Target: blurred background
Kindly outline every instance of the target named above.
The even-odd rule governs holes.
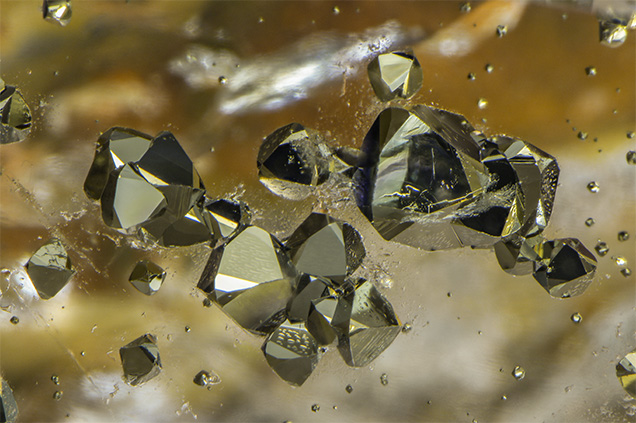
[[[599,44],[597,17],[588,2],[470,2],[470,9],[456,1],[282,1],[74,1],[72,21],[65,28],[42,20],[41,1],[0,1],[0,77],[21,90],[34,115],[33,131],[24,142],[0,146],[0,307],[0,372],[14,390],[22,421],[494,421],[636,421],[636,401],[623,391],[614,374],[617,361],[636,346],[634,275],[625,277],[620,269],[636,267],[636,166],[627,164],[626,153],[636,147],[636,98],[636,33],[615,49]],[[609,245],[609,253],[600,260],[595,282],[582,296],[565,300],[552,299],[530,276],[514,278],[501,270],[492,251],[470,249],[426,252],[382,240],[358,211],[342,187],[328,185],[302,202],[279,199],[258,182],[255,158],[262,139],[279,127],[295,121],[325,133],[334,145],[357,147],[384,104],[374,97],[365,69],[374,54],[396,48],[413,48],[424,70],[424,88],[413,98],[395,105],[432,104],[461,114],[487,134],[507,134],[527,140],[556,157],[562,173],[547,237],[578,237],[591,251],[600,239]],[[81,189],[100,133],[117,124],[153,134],[170,129],[196,164],[210,196],[239,198],[249,203],[258,224],[284,239],[312,210],[323,209],[352,223],[362,233],[368,253],[361,274],[374,279],[403,322],[412,325],[369,368],[347,368],[332,345],[302,388],[290,387],[268,367],[260,349],[262,339],[243,331],[216,307],[205,308],[196,286],[208,247],[146,249],[102,223],[99,207],[87,199]],[[51,236],[63,239],[77,272],[69,284],[52,300],[40,301],[23,269],[30,256]],[[118,348],[148,332],[156,334],[164,371],[142,387],[129,387],[123,380]],[[158,294],[147,298],[129,285],[128,277],[137,259],[152,259],[169,272]],[[214,371],[222,380],[210,390],[195,385],[191,379],[202,369]],[[510,374],[517,364],[527,371],[521,382]],[[495,27],[507,24],[507,34],[498,38]],[[585,188],[593,180],[601,187],[597,194]],[[617,240],[620,230],[632,235],[626,242]],[[583,317],[577,325],[569,318],[576,311]]]

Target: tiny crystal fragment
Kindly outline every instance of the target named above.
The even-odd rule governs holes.
[[[587,188],[591,193],[598,193],[600,189],[599,185],[594,181],[588,183]]]
[[[274,332],[269,335],[262,348],[263,352],[270,367],[284,380],[293,385],[299,386],[303,384],[311,374],[315,368],[320,357],[317,342],[309,332],[303,322],[293,323],[286,319]]]
[[[163,269],[154,263],[147,260],[142,260],[137,263],[130,276],[129,280],[136,289],[148,296],[153,295],[159,290],[165,279],[166,273]]]
[[[74,273],[69,256],[61,242],[57,239],[53,239],[35,252],[26,265],[26,270],[41,299],[47,300],[55,296],[68,282]]]
[[[586,75],[590,76],[594,76],[598,73],[597,72],[596,68],[592,66],[589,66],[585,68]]]
[[[506,25],[498,25],[496,29],[496,32],[497,36],[501,38],[507,34],[508,29]]]
[[[63,27],[69,24],[72,16],[71,0],[44,0],[42,10],[43,8],[43,18],[48,21],[56,23]]]
[[[488,100],[484,98],[480,98],[477,103],[479,109],[483,109],[482,110],[488,107]]]
[[[627,37],[628,28],[626,24],[616,19],[599,19],[599,39],[602,44],[611,47],[617,47],[623,44]]]
[[[494,66],[490,64],[486,64],[485,67],[486,72],[488,73],[492,73],[494,70]]]
[[[326,181],[333,166],[333,160],[330,149],[324,142],[322,137],[317,131],[309,129],[297,123],[292,123],[278,129],[265,138],[259,150],[257,161],[260,181],[272,192],[285,198],[297,200],[304,198],[311,194],[311,187],[319,185]]]
[[[16,422],[18,415],[18,408],[11,388],[8,383],[4,379],[0,377],[0,421],[3,423],[12,423]]]
[[[624,257],[620,256],[613,256],[612,258],[615,262],[617,266],[622,267],[626,265],[627,264],[627,260]]]
[[[320,405],[318,404],[313,404],[311,407],[312,412],[318,412],[320,409]]]
[[[413,54],[405,52],[391,52],[379,55],[371,61],[368,67],[369,80],[376,95],[381,101],[387,102],[397,97],[408,98],[412,97],[422,86],[423,75],[421,66]]]
[[[467,78],[472,81],[476,79],[476,77],[475,73],[471,72],[472,73],[469,73]]]
[[[631,269],[626,267],[620,270],[621,274],[625,277],[629,277],[632,273]]]
[[[572,314],[570,318],[571,318],[572,322],[573,322],[576,324],[580,323],[582,321],[582,317],[580,313],[576,312]]]
[[[594,225],[595,224],[595,220],[594,219],[590,217],[591,218],[587,218],[585,222],[586,226],[590,227]]]
[[[381,384],[384,386],[388,385],[389,381],[388,380],[388,375],[385,373],[383,373],[380,377]]]
[[[626,231],[620,231],[618,234],[618,240],[622,242],[625,241],[627,241],[629,238],[629,233]]]
[[[516,365],[512,372],[513,377],[517,380],[519,381],[524,379],[525,377],[525,370],[521,367]]]
[[[557,298],[568,298],[582,294],[592,282],[596,268],[596,260],[591,252],[584,247],[578,239],[566,238],[543,242],[537,245],[536,250],[542,260],[535,262],[535,269],[533,276],[550,295]]]
[[[636,151],[631,150],[626,153],[626,159],[627,163],[632,165],[636,165]]]
[[[603,257],[607,255],[609,251],[609,248],[606,243],[600,240],[599,240],[595,246],[594,248],[599,256]]]
[[[54,375],[51,376],[51,380],[55,385],[59,385],[60,381],[59,380],[59,376],[58,376],[54,374]]]
[[[460,5],[460,11],[463,13],[468,13],[470,12],[472,8],[470,2],[465,2]]]
[[[217,384],[221,383],[221,379],[215,372],[207,370],[202,370],[197,373],[193,379],[194,383],[200,386],[209,388],[213,385],[217,385]]]
[[[353,392],[353,386],[349,384],[345,387],[345,391],[350,394],[351,393]]]
[[[579,133],[578,131],[577,137],[581,140],[586,140],[588,137],[588,133],[586,132],[580,131]]]
[[[636,399],[636,350],[625,355],[616,366],[616,375],[624,390]]]
[[[145,334],[126,345],[119,350],[126,382],[132,386],[136,386],[144,383],[157,376],[161,371],[162,366],[157,345],[156,344],[157,340],[155,336],[151,334]]]
[[[57,400],[55,401],[59,401],[61,400],[63,395],[63,391],[55,391],[53,395],[53,399]]]
[[[338,347],[343,358],[348,365],[354,367],[362,367],[367,365],[380,355],[393,341],[401,330],[401,325],[390,303],[384,298],[370,281],[364,281],[355,288],[344,294],[339,298],[332,324],[340,333]]]
[[[10,322],[14,325],[17,325],[20,321],[19,317],[17,316],[13,316],[10,318]]]
[[[257,333],[269,333],[285,319],[285,310],[296,284],[296,272],[287,254],[279,241],[265,230],[255,226],[248,226],[225,244],[213,249],[198,284],[198,288],[208,294],[209,298],[219,304],[228,315],[244,328]]]
[[[293,263],[299,271],[312,275],[325,277],[339,284],[344,282],[345,277],[357,269],[365,256],[365,251],[360,234],[350,225],[327,215],[319,213],[312,213],[294,232],[287,241],[286,245]]]
[[[4,81],[0,78],[0,145],[18,142],[24,140],[31,130],[32,118],[30,110],[19,90],[14,86],[5,85]]]

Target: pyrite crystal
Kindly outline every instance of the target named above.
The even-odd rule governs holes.
[[[251,213],[246,203],[225,199],[211,200],[207,199],[204,205],[205,210],[211,214],[212,218],[213,233],[218,234],[224,239],[230,238],[250,223],[251,219]]]
[[[381,354],[393,341],[401,330],[401,325],[390,303],[384,298],[370,281],[360,281],[357,287],[353,288],[338,299],[338,303],[331,324],[339,333],[339,339],[338,348],[344,360],[349,366],[358,367],[366,366]]]
[[[18,415],[18,408],[11,388],[8,383],[4,379],[0,377],[0,422],[5,423],[12,423],[16,422]]]
[[[334,285],[331,280],[318,276],[314,276],[306,274],[302,274],[299,278],[295,293],[288,306],[288,316],[291,321],[307,321],[312,303],[315,300],[335,294]]]
[[[299,386],[303,384],[311,374],[315,368],[320,357],[317,342],[302,322],[294,323],[287,320],[270,334],[263,345],[262,349],[268,363],[273,370],[284,380],[293,385]]]
[[[24,99],[18,89],[14,86],[5,85],[4,81],[0,78],[0,144],[6,144],[18,142],[24,140],[31,130],[32,119],[30,110]]]
[[[26,270],[40,298],[47,300],[55,296],[68,282],[74,273],[69,256],[61,242],[57,239],[53,239],[41,247],[35,252],[26,265]]]
[[[351,274],[361,263],[365,255],[365,250],[359,233],[350,225],[321,213],[312,213],[294,232],[285,244],[289,251],[290,256],[297,269],[301,272],[316,276],[320,276],[330,279],[340,285],[346,276]]]
[[[136,386],[145,383],[159,374],[162,366],[157,345],[156,344],[157,340],[155,336],[151,334],[145,334],[120,349],[120,356],[126,382],[132,386]]]
[[[137,263],[130,276],[129,280],[136,289],[147,296],[153,295],[161,288],[166,276],[166,272],[160,267],[154,263],[147,260],[142,260]]]
[[[217,240],[221,237],[219,225],[212,213],[205,206],[205,188],[192,162],[173,135],[165,130],[152,139],[149,135],[130,129],[115,127],[100,136],[94,160],[84,184],[84,190],[89,198],[100,199],[104,222],[114,228],[136,232],[140,238],[151,240],[165,246],[181,246]]]
[[[616,366],[616,375],[624,390],[636,399],[636,350],[629,353],[622,358]]]
[[[48,21],[56,23],[63,27],[69,24],[72,16],[71,0],[44,0],[42,8],[43,12],[43,18]]]
[[[292,123],[278,129],[265,138],[259,150],[257,161],[260,181],[271,191],[278,195],[290,199],[303,199],[312,193],[311,188],[321,184],[328,179],[330,171],[334,169],[334,159],[329,148],[324,142],[320,134],[297,123]]]
[[[218,303],[228,315],[244,328],[256,333],[269,333],[285,319],[285,310],[296,284],[296,272],[287,254],[279,241],[265,230],[255,226],[248,226],[226,243],[213,250],[199,281],[198,288],[207,293],[210,299]]]
[[[381,54],[372,60],[368,67],[369,80],[377,97],[382,101],[387,102],[397,97],[408,98],[414,95],[422,86],[423,75],[421,66],[413,54],[403,52],[392,52]]]

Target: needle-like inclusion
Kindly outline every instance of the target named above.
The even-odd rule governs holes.
[[[40,298],[47,300],[55,296],[68,282],[75,272],[72,267],[71,261],[66,250],[59,239],[52,239],[36,251],[25,266],[28,274]]]
[[[30,110],[20,92],[15,86],[5,85],[4,81],[0,78],[0,144],[6,144],[18,142],[24,140],[31,130],[32,118]]]
[[[155,336],[151,334],[145,334],[121,348],[119,352],[126,382],[132,386],[140,385],[146,382],[160,374],[162,366],[158,348],[156,344],[157,340]]]
[[[423,75],[421,66],[415,56],[407,52],[388,52],[390,53],[381,54],[374,58],[368,66],[368,73],[370,82],[377,97],[382,101],[387,102],[397,97],[408,98],[412,97],[422,86]]]

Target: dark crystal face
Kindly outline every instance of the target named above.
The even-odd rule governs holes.
[[[389,52],[391,53],[380,54],[369,63],[368,68],[369,79],[376,96],[382,101],[389,101],[397,97],[408,98],[414,95],[421,88],[423,76],[421,67],[417,59],[412,54],[405,52]]]
[[[13,392],[11,388],[8,383],[4,379],[0,378],[0,422],[13,423],[17,421],[18,415],[18,407],[14,397]]]
[[[154,263],[146,260],[144,260],[137,263],[130,276],[129,280],[134,287],[142,293],[149,296],[154,294],[159,290],[165,279],[166,273],[163,269]]]
[[[133,386],[142,384],[157,376],[161,371],[162,366],[156,341],[156,337],[151,334],[145,334],[120,349],[120,356],[126,382]]]
[[[616,375],[624,390],[636,399],[636,351],[632,351],[623,357],[616,366]]]
[[[31,112],[23,97],[19,90],[14,86],[5,85],[3,80],[0,78],[0,144],[8,144],[22,141],[27,137],[31,130],[32,120]]]
[[[59,240],[53,239],[36,251],[26,265],[26,270],[40,298],[47,300],[55,296],[68,282],[75,272],[72,268],[71,261],[65,248]]]

